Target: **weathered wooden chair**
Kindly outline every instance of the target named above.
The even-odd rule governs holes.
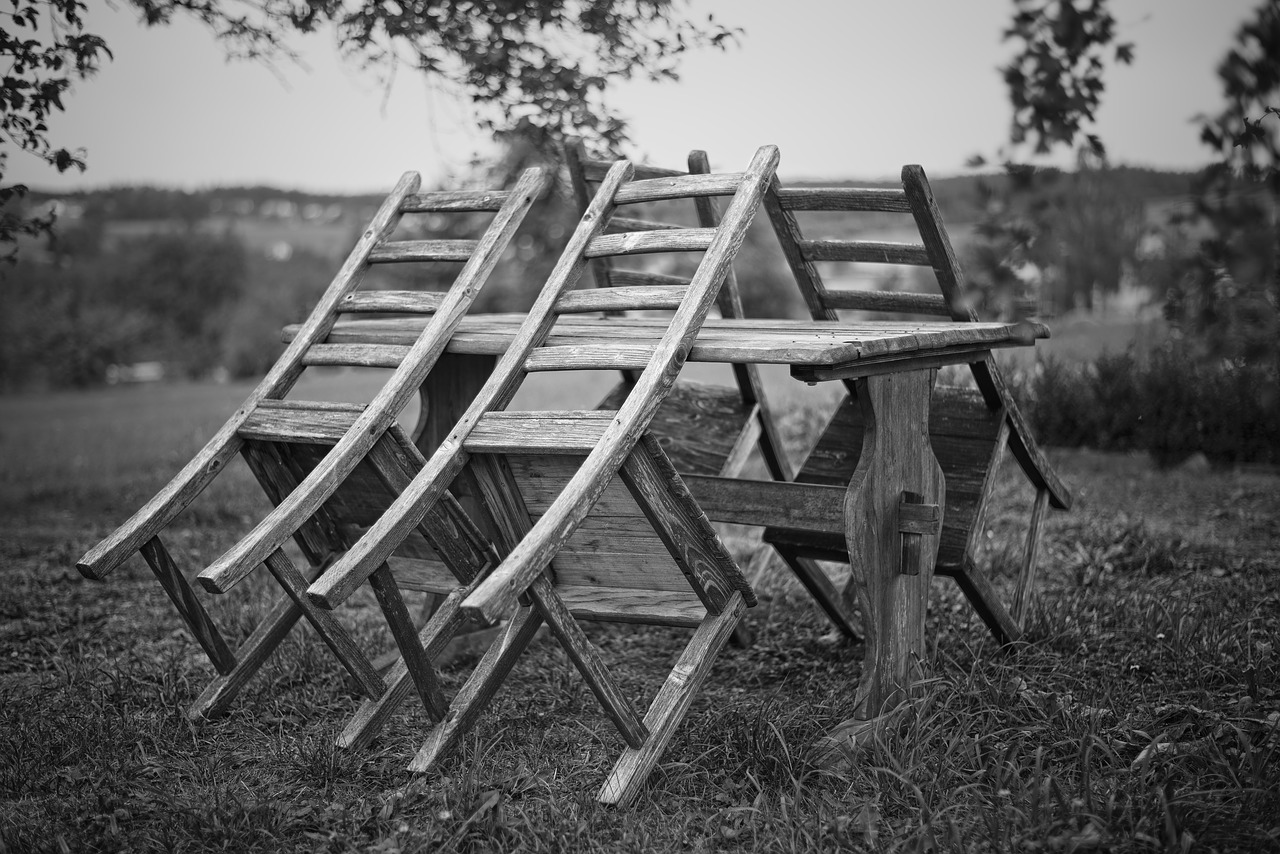
[[[969,364],[977,388],[936,386],[930,406],[929,434],[946,482],[946,500],[935,572],[955,579],[999,642],[1006,643],[1019,638],[1031,595],[1046,505],[1068,509],[1073,497],[1039,449],[993,358]],[[970,323],[978,319],[966,296],[965,280],[923,169],[909,165],[902,170],[902,189],[783,188],[775,178],[764,204],[807,306],[815,320],[836,320],[838,309],[934,316]],[[1011,616],[973,560],[996,473],[1007,444],[1036,491]],[[799,482],[844,486],[858,465],[864,419],[852,392],[839,407],[795,479]],[[855,240],[805,239],[796,213],[820,211],[910,213],[923,242],[910,244]],[[930,294],[826,288],[816,265],[820,262],[854,262],[931,266],[941,293]],[[763,534],[816,596],[831,588],[817,560],[849,562],[844,536],[770,526]],[[849,606],[838,599],[825,604],[829,609]]]
[[[623,161],[610,168],[549,280],[484,388],[424,469],[390,509],[309,591],[319,604],[335,607],[381,565],[467,465],[487,490],[485,501],[504,527],[498,547],[505,557],[494,571],[465,586],[458,585],[421,634],[428,650],[451,632],[464,609],[507,622],[504,633],[485,654],[444,715],[427,710],[436,723],[410,769],[424,772],[472,725],[541,624],[547,622],[628,745],[600,794],[601,801],[621,803],[633,797],[673,734],[718,652],[755,596],[648,427],[669,392],[739,248],[778,160],[776,148],[764,147],[743,173],[690,175],[628,182],[634,167]],[[696,627],[695,634],[643,719],[639,718],[580,627],[578,619]],[[528,373],[551,370],[635,370],[635,382],[617,411],[503,411]],[[590,258],[673,251],[705,252],[689,284],[643,281],[605,289],[575,289]],[[732,196],[723,220],[716,227],[650,230],[616,235],[605,233],[618,205],[719,195]],[[555,342],[555,326],[582,313],[674,308],[670,318],[643,322],[660,327],[656,345],[630,344],[607,332],[597,341]],[[347,743],[359,744],[382,718],[375,702],[353,720]],[[629,319],[617,318],[624,340]]]
[[[386,199],[310,315],[267,376],[209,442],[160,493],[77,563],[84,576],[101,579],[139,551],[219,673],[189,711],[193,720],[223,711],[301,617],[309,621],[368,696],[382,695],[385,682],[333,614],[310,603],[303,592],[382,511],[423,465],[423,456],[396,418],[424,383],[458,323],[489,276],[547,178],[543,170],[531,169],[508,191],[419,192],[419,175],[406,172]],[[285,592],[237,651],[233,652],[160,537],[236,455],[242,456],[275,507],[250,532],[200,574],[202,585],[216,592],[226,591],[263,563]],[[493,562],[494,550],[452,498],[446,494],[401,546],[410,557],[438,555],[461,580],[469,580]],[[393,367],[392,375],[367,405],[284,399],[307,367],[333,365]],[[339,316],[389,312],[431,316],[416,342],[388,353],[324,342]],[[413,262],[463,262],[447,291],[358,290],[373,266]],[[393,240],[392,235],[404,214],[492,216],[479,240]],[[416,634],[396,581],[384,564],[371,575],[372,588],[395,636]],[[300,570],[283,548],[292,537],[309,566]],[[439,702],[439,692],[423,680],[424,699]],[[424,662],[412,661],[415,673],[431,674]],[[421,647],[402,644],[412,654]]]
[[[733,386],[719,385],[683,379],[675,383],[647,429],[656,437],[681,475],[735,477],[743,474],[754,448],[758,450],[769,477],[779,481],[792,481],[797,473],[786,453],[777,418],[756,364],[733,364]],[[579,204],[585,210],[595,189],[611,164],[588,156],[580,144],[566,148],[565,158]],[[859,634],[833,585],[824,574],[809,572],[798,576],[842,633],[855,639]],[[685,281],[648,272],[619,269],[610,258],[593,258],[590,268],[598,288],[644,283],[680,285]],[[716,303],[722,318],[742,318],[746,316],[736,275],[731,268]],[[688,157],[688,173],[651,166],[636,166],[637,178],[661,178],[709,172],[707,153],[696,149]],[[610,222],[610,234],[637,230],[678,227],[671,224],[617,217]],[[697,198],[696,214],[700,225],[711,228],[718,224],[720,215],[715,198]],[[616,409],[628,393],[635,377],[624,374],[623,381],[602,400],[600,409]],[[735,637],[743,644],[749,640],[742,628]]]

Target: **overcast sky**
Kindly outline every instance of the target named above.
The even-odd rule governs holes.
[[[746,30],[738,47],[688,56],[679,83],[628,83],[618,89],[614,103],[631,121],[637,156],[664,164],[681,164],[689,148],[705,148],[717,168],[741,168],[759,144],[775,143],[782,149],[781,175],[792,178],[894,177],[904,162],[922,163],[931,175],[955,174],[973,153],[993,154],[1005,138],[1010,108],[997,68],[1011,51],[999,38],[1014,5],[1007,0],[694,0],[689,8]],[[443,180],[489,149],[470,108],[406,69],[387,92],[374,77],[342,63],[328,34],[297,42],[307,68],[226,61],[210,33],[194,22],[146,30],[126,4],[93,0],[88,27],[106,38],[116,58],[66,100],[68,113],[50,122],[55,144],[88,148],[88,172],[60,175],[23,152],[12,153],[6,179],[55,190],[135,183],[187,188],[258,183],[317,191],[384,192],[405,169],[420,170],[428,184]],[[1191,117],[1218,109],[1220,96],[1213,70],[1257,0],[1111,0],[1122,39],[1136,42],[1135,65],[1111,69],[1097,127],[1115,162],[1172,169],[1194,169],[1208,160]]]

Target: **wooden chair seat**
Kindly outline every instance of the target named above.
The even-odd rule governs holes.
[[[213,438],[159,494],[80,560],[77,568],[87,577],[101,580],[135,552],[142,555],[219,674],[188,710],[192,720],[222,713],[300,619],[308,620],[368,697],[383,697],[389,686],[332,613],[311,603],[305,588],[338,561],[365,526],[374,524],[424,464],[423,456],[396,420],[433,370],[452,333],[476,297],[549,177],[541,169],[531,169],[509,190],[419,192],[420,176],[407,172],[396,185],[276,364]],[[200,586],[212,593],[225,592],[264,565],[284,592],[241,646],[233,651],[211,618],[184,571],[164,547],[161,535],[237,455],[242,457],[272,503],[272,510],[225,553],[214,558],[198,576]],[[286,398],[308,365],[368,366],[362,351],[328,347],[327,338],[340,316],[390,311],[430,317],[415,341],[397,351],[390,378],[365,405]],[[493,548],[450,495],[432,508],[399,545],[447,566],[457,584],[469,581],[494,560]],[[376,266],[461,263],[442,292],[358,291]],[[397,239],[396,230],[406,215],[427,214],[434,221],[460,214],[472,230],[482,229],[479,239]],[[394,637],[417,634],[390,568],[384,563],[368,576]],[[414,681],[429,707],[444,708],[429,662],[415,644],[405,644]],[[292,538],[307,564],[299,568],[283,549]]]

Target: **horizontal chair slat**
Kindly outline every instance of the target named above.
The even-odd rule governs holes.
[[[306,409],[302,408],[288,409],[259,407],[250,414],[237,432],[242,438],[261,441],[319,444],[335,443],[344,436],[360,415],[360,408],[356,407],[354,411],[316,408]]]
[[[784,210],[801,211],[836,211],[910,213],[911,209],[904,190],[885,188],[845,188],[823,187],[819,188],[780,188],[777,193],[779,204]]]
[[[644,287],[614,287],[569,291],[562,295],[556,302],[555,311],[559,313],[640,310],[661,310],[678,308],[687,291],[687,285],[674,286]]]
[[[923,294],[896,292],[841,290],[828,290],[820,296],[825,308],[934,315],[950,317],[951,310],[942,294]]]
[[[339,303],[338,311],[349,313],[380,312],[395,313],[424,314],[434,313],[441,305],[444,295],[438,292],[388,290],[350,293]]]
[[[608,224],[608,233],[643,231],[655,231],[681,229],[686,227],[678,224],[623,217],[613,217]]]
[[[330,366],[394,368],[399,366],[409,352],[411,346],[391,344],[317,344],[308,349],[301,359],[303,366],[316,367]]]
[[[409,213],[462,212],[497,212],[509,197],[509,191],[480,190],[467,191],[442,191],[414,194],[407,197],[401,207],[402,212]]]
[[[659,252],[704,251],[709,247],[717,232],[715,228],[680,228],[675,230],[634,232],[599,236],[592,240],[584,255],[588,258],[655,253]]]
[[[688,174],[682,171],[647,165],[633,164],[633,180],[639,180],[668,177],[676,177]],[[605,176],[615,161],[596,160],[592,159],[582,161],[583,171],[586,178],[593,181],[601,181]]]
[[[805,259],[809,261],[833,261],[902,264],[932,266],[924,245],[912,244],[870,241],[824,240],[802,240],[797,242]]]
[[[593,449],[617,413],[588,410],[573,410],[557,412],[492,412],[482,415],[464,441],[464,449],[474,453],[550,453],[583,454]]]
[[[529,372],[575,370],[624,370],[631,369],[642,370],[647,366],[655,350],[655,346],[626,345],[618,346],[603,343],[542,347],[534,350],[525,361],[525,370]]]
[[[673,275],[631,270],[613,269],[609,275],[614,287],[632,286],[639,287],[688,287],[691,283],[689,279]]]
[[[692,196],[718,196],[735,194],[742,181],[743,173],[725,173],[686,175],[682,173],[677,176],[635,180],[622,186],[615,195],[615,203],[621,205],[674,199]]]
[[[369,262],[374,263],[396,263],[430,261],[467,261],[475,251],[479,242],[475,240],[411,240],[387,242],[375,247],[369,254]]]

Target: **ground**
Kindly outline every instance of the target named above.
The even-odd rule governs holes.
[[[426,718],[410,704],[371,748],[350,755],[332,748],[333,738],[357,704],[352,685],[311,631],[296,631],[224,718],[193,727],[184,711],[212,674],[141,561],[96,584],[79,578],[73,562],[169,476],[208,433],[210,412],[226,415],[243,389],[175,388],[3,400],[0,460],[0,851],[216,850],[821,850],[1012,851],[1155,850],[1280,851],[1280,481],[1275,473],[1214,471],[1195,463],[1161,472],[1146,457],[1051,451],[1079,498],[1073,511],[1050,516],[1036,603],[1025,642],[1002,652],[948,581],[936,580],[929,615],[929,680],[922,698],[885,737],[844,758],[823,753],[821,735],[849,715],[863,647],[833,640],[821,615],[775,561],[760,578],[761,605],[747,615],[755,642],[726,650],[638,801],[626,810],[601,807],[593,799],[622,743],[552,638],[544,639],[523,659],[472,737],[437,773],[414,778],[403,769],[423,737]],[[599,626],[590,630],[625,690],[649,697],[688,635],[682,631]],[[213,555],[250,522],[257,499],[247,478],[233,478],[180,524],[171,549],[186,564]],[[1030,496],[1009,459],[980,562],[1007,592],[1018,560]],[[215,618],[241,637],[261,612],[268,584],[256,578],[214,603]],[[363,644],[388,644],[370,599],[342,614]],[[445,670],[446,688],[457,688],[471,663],[464,657]],[[735,536],[729,544],[744,562],[756,552],[751,540]]]

